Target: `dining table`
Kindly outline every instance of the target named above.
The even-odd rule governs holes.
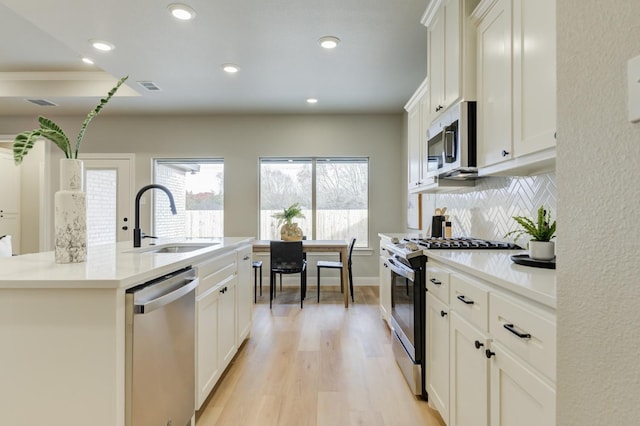
[[[349,286],[347,264],[346,266],[348,243],[346,240],[308,240],[302,240],[303,252],[308,253],[325,253],[336,252],[340,254],[340,259],[343,263],[343,267],[341,269],[341,282],[344,283],[344,307],[348,309],[349,301]],[[253,253],[270,252],[270,240],[255,240],[253,243]]]

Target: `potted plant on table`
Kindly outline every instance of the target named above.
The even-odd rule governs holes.
[[[302,240],[303,232],[293,220],[298,217],[302,218],[306,217],[302,213],[302,209],[299,205],[299,203],[295,203],[290,206],[281,212],[274,213],[272,217],[278,220],[277,225],[278,226],[282,225],[281,230],[281,239],[287,241],[297,241]]]
[[[554,242],[550,240],[555,237],[556,225],[556,221],[551,222],[551,214],[541,206],[538,210],[537,221],[535,222],[528,217],[518,216],[512,218],[523,228],[508,232],[505,237],[515,235],[514,242],[517,242],[518,238],[524,234],[530,235],[531,239],[529,242],[529,257],[535,260],[550,260],[555,257]]]

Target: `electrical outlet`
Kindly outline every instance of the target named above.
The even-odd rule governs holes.
[[[633,58],[628,61],[628,120],[631,122],[640,122],[640,56]]]

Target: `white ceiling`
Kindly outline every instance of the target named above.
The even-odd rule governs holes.
[[[418,22],[429,0],[191,0],[183,1],[197,11],[194,21],[176,21],[167,11],[169,0],[0,0],[0,115],[51,115],[86,114],[113,85],[118,77],[128,75],[127,88],[123,87],[111,101],[104,111],[113,114],[179,113],[190,114],[226,113],[375,112],[399,112],[426,74],[426,29]],[[320,48],[316,40],[325,35],[335,35],[342,40],[337,49],[329,51]],[[117,47],[114,51],[103,54],[92,49],[88,39],[106,39]],[[221,63],[237,63],[242,70],[234,76],[221,72]],[[28,98],[46,99],[59,105],[55,107],[39,107],[24,100]],[[139,86],[136,81],[152,81],[163,90],[151,93]],[[93,57],[95,65],[85,65],[80,60],[81,55]],[[311,106],[304,101],[309,97],[319,98],[318,104]]]

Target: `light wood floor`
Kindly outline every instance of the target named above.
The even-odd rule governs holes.
[[[197,415],[197,426],[250,425],[301,425],[320,426],[361,425],[374,426],[389,425],[397,426],[406,425],[445,426],[438,414],[430,409],[427,403],[412,395],[392,355],[389,330],[379,315],[377,287],[356,287],[355,303],[345,310],[339,288],[322,289],[320,305],[316,301],[315,286],[311,284],[302,311],[299,304],[299,288],[285,288],[283,293],[278,292],[273,309],[269,310],[268,289],[255,305],[253,329],[250,338],[242,347],[223,378]]]

